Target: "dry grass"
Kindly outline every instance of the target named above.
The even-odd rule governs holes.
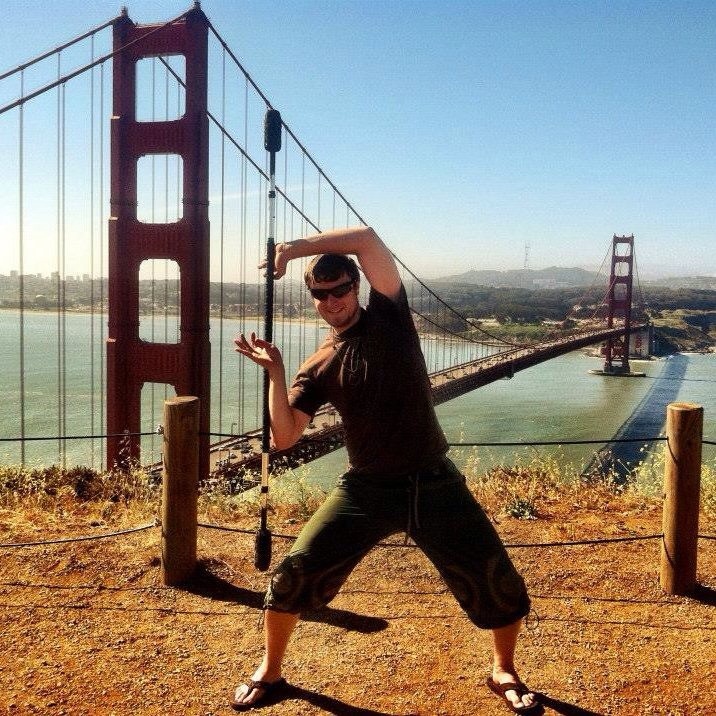
[[[478,500],[490,514],[521,519],[537,519],[549,513],[555,503],[567,503],[585,509],[633,510],[652,505],[661,498],[665,454],[663,449],[650,454],[632,473],[632,478],[625,483],[610,471],[587,478],[557,456],[536,455],[508,466],[502,465],[484,471],[478,450],[466,448],[458,458],[464,469],[470,487]],[[159,515],[161,506],[161,486],[143,470],[99,472],[85,467],[66,469],[55,466],[34,469],[15,466],[0,466],[0,526],[9,527],[9,522],[32,524],[40,514],[56,518],[59,526],[63,519],[76,518],[85,523],[114,525],[138,523]],[[310,481],[310,474],[288,471],[273,478],[271,488],[271,516],[285,523],[304,522],[325,498],[325,491]],[[258,495],[256,489],[232,495],[226,480],[214,477],[200,488],[199,511],[202,519],[215,522],[231,522],[256,514],[258,510]],[[708,518],[716,518],[716,470],[712,464],[703,464],[701,510]]]
[[[32,535],[39,524],[43,524],[46,529],[53,526],[58,533],[73,529],[74,525],[97,527],[106,525],[121,526],[133,525],[150,520],[159,510],[160,488],[152,483],[146,471],[137,468],[126,472],[115,471],[101,472],[85,467],[62,468],[58,466],[43,468],[31,468],[15,466],[0,466],[0,527],[21,535]]]

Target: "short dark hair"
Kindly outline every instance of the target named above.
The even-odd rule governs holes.
[[[309,289],[315,282],[328,282],[337,280],[345,273],[352,282],[359,282],[359,271],[356,262],[351,258],[345,255],[339,254],[323,254],[313,258],[307,267],[304,273],[304,280]]]

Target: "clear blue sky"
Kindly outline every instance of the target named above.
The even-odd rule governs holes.
[[[635,234],[641,275],[716,272],[716,2],[505,1],[311,0],[280,2],[204,0],[201,7],[304,144],[365,219],[375,227],[395,252],[422,277],[442,276],[479,268],[522,268],[528,242],[531,269],[552,265],[598,267],[613,233]],[[108,0],[48,2],[5,0],[0,45],[0,72],[118,14],[120,4]],[[189,3],[139,0],[128,3],[129,15],[138,23],[165,21],[186,9]]]

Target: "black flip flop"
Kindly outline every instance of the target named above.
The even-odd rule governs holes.
[[[232,709],[239,711],[246,711],[255,708],[259,708],[274,703],[279,700],[280,693],[287,686],[287,682],[283,677],[273,682],[268,682],[257,680],[250,680],[244,685],[248,688],[247,695],[257,688],[264,692],[252,703],[243,703],[232,700],[231,705]]]
[[[486,684],[491,691],[502,698],[508,708],[515,713],[522,714],[528,714],[531,716],[535,716],[544,712],[542,704],[535,700],[534,704],[530,706],[519,707],[514,705],[506,695],[506,691],[515,691],[520,698],[527,694],[533,694],[537,700],[537,694],[531,690],[522,682],[509,682],[501,684],[497,683],[490,676],[486,680]]]

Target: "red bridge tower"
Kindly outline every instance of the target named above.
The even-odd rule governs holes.
[[[618,236],[614,234],[613,239],[613,245],[610,280],[608,294],[608,311],[607,324],[609,328],[615,327],[615,320],[622,320],[625,332],[617,337],[611,337],[606,340],[604,372],[612,374],[630,374],[629,357],[631,314],[634,236]]]
[[[109,297],[107,355],[107,429],[109,434],[141,431],[141,389],[146,381],[173,385],[177,394],[199,396],[201,408],[200,425],[201,475],[208,475],[210,350],[209,335],[209,235],[208,200],[207,19],[197,4],[178,21],[165,25],[136,25],[125,15],[114,24],[113,47],[116,52],[113,69],[113,115],[111,121],[111,215],[109,221]],[[139,270],[142,262],[149,259],[167,259],[178,263],[180,278],[180,335],[178,344],[152,343],[139,339]],[[173,121],[136,121],[136,64],[141,58],[182,54],[185,58],[185,114]],[[141,223],[137,218],[137,161],[142,155],[171,154],[180,156],[183,162],[183,214],[176,223]],[[124,465],[139,458],[139,439],[130,439],[128,447],[122,438],[108,438],[107,465]]]

